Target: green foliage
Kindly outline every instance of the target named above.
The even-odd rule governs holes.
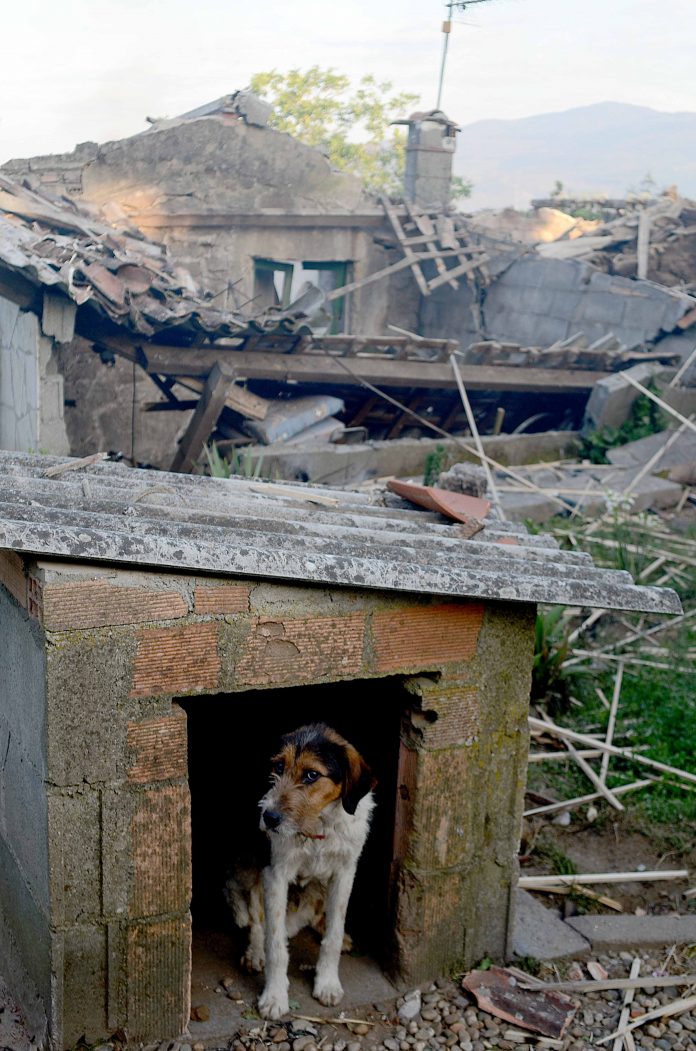
[[[568,677],[562,665],[570,653],[569,632],[564,614],[566,609],[560,605],[546,609],[540,609],[537,615],[535,627],[535,646],[532,671],[532,700],[545,701],[552,711],[566,706],[568,698]]]
[[[263,461],[263,454],[259,455],[255,462],[250,452],[245,449],[235,451],[231,460],[227,460],[220,452],[218,446],[214,443],[205,447],[205,452],[210,476],[218,478],[229,478],[235,475],[256,479],[260,477]]]
[[[454,175],[451,181],[451,195],[453,202],[471,196],[474,184],[471,181],[460,176]]]
[[[407,134],[402,126],[394,126],[391,122],[408,114],[420,102],[416,94],[394,91],[392,82],[365,75],[355,88],[347,75],[315,65],[306,70],[292,69],[285,73],[275,69],[254,74],[250,82],[250,90],[273,105],[273,113],[269,123],[271,127],[290,134],[310,146],[324,150],[334,167],[357,175],[369,191],[397,195],[403,194],[403,177]],[[473,187],[467,180],[455,176],[452,187],[453,199],[469,196]]]
[[[617,429],[609,427],[602,428],[583,439],[580,455],[594,464],[605,464],[609,462],[606,455],[608,449],[639,439],[664,430],[669,425],[665,415],[651,399],[641,394],[633,403],[628,420]]]
[[[423,484],[426,486],[432,486],[437,485],[438,478],[443,469],[446,452],[444,445],[437,444],[433,450],[427,454],[425,462]]]
[[[418,101],[418,96],[406,92],[394,93],[391,81],[379,81],[372,75],[363,76],[355,89],[346,75],[314,65],[307,70],[293,69],[285,73],[274,70],[257,73],[251,78],[250,89],[271,104],[274,110],[270,125],[280,131],[287,132],[308,145],[324,149],[335,168],[356,174],[374,192],[400,193],[402,188],[406,135],[402,127],[392,127],[389,122],[404,116]]]
[[[535,854],[540,858],[548,862],[552,869],[553,874],[564,875],[573,875],[577,874],[577,867],[567,855],[554,843],[550,841],[539,841],[535,848]]]

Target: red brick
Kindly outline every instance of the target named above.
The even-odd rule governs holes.
[[[28,602],[28,584],[23,561],[14,551],[0,551],[0,582],[22,607],[27,608]]]
[[[94,580],[59,584],[48,584],[43,587],[43,625],[50,630],[76,629],[162,620],[173,620],[188,615],[187,601],[176,591],[160,591],[137,587],[117,586],[105,580]]]
[[[423,689],[422,702],[423,710],[437,713],[437,719],[433,722],[426,721],[422,727],[423,742],[427,748],[433,750],[458,745],[469,744],[479,736],[480,728],[480,700],[477,688],[472,686],[450,681],[433,684],[432,689]]]
[[[138,633],[138,648],[133,670],[133,685],[130,696],[167,695],[214,689],[218,683],[221,663],[218,648],[218,624],[211,622],[177,627],[144,629]]]
[[[194,598],[194,609],[197,614],[230,614],[249,611],[250,587],[237,584],[202,586],[196,587]]]
[[[239,683],[266,685],[309,682],[328,678],[355,675],[362,671],[365,628],[365,618],[363,612],[340,617],[317,617],[294,620],[257,620],[245,642],[243,652],[235,666],[235,677]]]
[[[139,793],[131,822],[133,877],[130,911],[132,918],[178,913],[188,909],[191,898],[191,846],[190,797],[187,783],[149,789]]]
[[[474,656],[485,610],[481,603],[448,603],[439,605],[429,605],[373,613],[372,624],[376,670],[383,671],[414,669],[424,669],[449,662],[467,660]]]
[[[130,782],[143,783],[166,779],[186,778],[187,774],[187,723],[186,714],[180,709],[170,716],[128,724],[127,737],[128,746],[133,754],[133,761],[128,775]]]
[[[183,1033],[188,1028],[190,1013],[191,954],[191,917],[187,915],[165,921],[133,924],[128,930],[127,947],[127,997],[128,1011],[127,1026],[129,1038],[133,1041],[159,1041],[164,1034],[171,1035]]]

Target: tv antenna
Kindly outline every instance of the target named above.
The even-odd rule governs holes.
[[[440,110],[449,38],[452,26],[452,16],[454,11],[464,11],[466,8],[477,4],[490,2],[490,0],[447,0],[446,5],[448,12],[447,18],[442,25],[442,30],[444,37],[437,98],[436,109]]]

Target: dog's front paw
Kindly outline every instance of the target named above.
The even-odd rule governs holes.
[[[271,1020],[278,1020],[283,1016],[289,1013],[289,1005],[287,993],[274,990],[267,989],[260,996],[258,1002],[259,1013],[265,1018]]]
[[[263,950],[253,950],[249,947],[242,957],[240,962],[243,970],[248,973],[259,973],[263,971],[265,966],[265,956]]]
[[[317,976],[315,980],[313,991],[313,996],[323,1004],[327,1006],[333,1006],[339,1003],[343,996],[343,989],[337,977],[333,978],[321,977]]]

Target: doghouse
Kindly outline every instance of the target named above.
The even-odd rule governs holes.
[[[585,554],[560,551],[552,540],[493,520],[473,539],[463,539],[459,526],[391,499],[391,507],[366,494],[238,479],[221,481],[3,452],[0,456],[0,580],[2,699],[0,714],[0,969],[54,1049],[71,1046],[83,1034],[91,1041],[123,1027],[133,1041],[178,1036],[189,1020],[193,902],[215,893],[243,814],[256,811],[257,756],[262,767],[278,734],[318,715],[338,728],[372,760],[379,777],[379,817],[367,858],[372,913],[365,919],[389,948],[380,962],[414,984],[486,955],[506,956],[527,757],[527,713],[537,601],[674,613],[680,602],[670,590],[635,587],[626,573],[596,569]]]

